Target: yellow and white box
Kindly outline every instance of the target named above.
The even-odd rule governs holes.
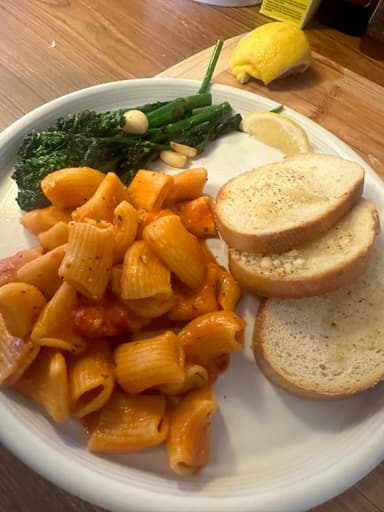
[[[281,21],[290,21],[301,28],[306,25],[315,12],[321,1],[322,0],[263,0],[260,13],[273,19]]]

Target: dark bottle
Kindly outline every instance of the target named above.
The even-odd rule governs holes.
[[[337,29],[345,33],[355,36],[361,36],[364,32],[374,9],[379,1],[377,0],[323,0],[317,12],[317,19],[323,24]]]
[[[375,9],[368,23],[366,31],[361,40],[360,47],[361,51],[373,58],[379,60],[384,60],[384,0],[380,0]]]

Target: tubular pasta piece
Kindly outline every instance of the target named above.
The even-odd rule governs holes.
[[[91,198],[106,175],[100,171],[89,167],[76,167],[74,168],[66,168],[55,171],[47,175],[41,182],[41,187],[44,194],[54,206],[66,209],[72,209],[81,205]]]
[[[178,383],[183,381],[184,377],[184,352],[177,336],[172,331],[167,331],[162,334],[154,337],[138,341],[125,343],[118,345],[113,354],[113,358],[115,366],[115,376],[117,381],[123,389],[129,393],[138,393],[152,387],[167,383]]]
[[[6,326],[11,335],[21,337],[29,335],[41,311],[46,304],[46,300],[44,296],[38,288],[30,284],[21,282],[8,283],[0,287],[0,313],[3,317]]]
[[[0,314],[0,385],[5,387],[14,385],[15,383],[33,362],[37,355],[40,349],[39,347],[34,345],[29,339],[12,336],[7,329],[2,316]]]
[[[226,311],[234,311],[241,297],[241,289],[237,282],[234,278],[231,273],[227,271],[223,268],[218,266],[217,298],[219,304],[222,309]]]
[[[147,210],[160,210],[164,201],[172,187],[172,178],[164,173],[151,171],[140,168],[126,190],[126,199],[137,208],[143,208]]]
[[[229,360],[228,355],[232,352],[237,352],[243,350],[244,340],[244,333],[245,321],[233,312],[225,311],[219,311],[200,316],[187,324],[178,334],[184,348],[185,352],[186,361],[204,366],[208,371],[211,381],[215,380],[219,374],[226,368]]]
[[[156,387],[160,392],[167,395],[181,395],[186,393],[194,389],[197,389],[209,385],[209,378],[207,370],[202,366],[191,363],[186,363],[185,366],[184,378],[182,382],[173,384],[171,383],[161,385]]]
[[[77,296],[76,291],[72,286],[64,281],[60,287],[41,312],[33,328],[31,335],[32,340],[35,344],[69,351],[75,354],[79,354],[85,350],[86,344],[84,340],[74,329],[72,318],[72,311],[77,307]]]
[[[211,236],[215,236],[217,234],[217,230],[213,210],[212,200],[206,196],[202,196],[192,200],[178,204],[178,208],[177,211],[184,225],[191,233],[200,238]]]
[[[173,333],[177,334],[177,329],[173,329],[169,327],[169,328],[166,329],[162,328],[150,330],[144,330],[134,334],[132,337],[131,341],[137,341],[155,337],[163,335],[165,330],[175,332]]]
[[[173,215],[176,213],[167,207],[166,209],[162,209],[158,211],[150,211],[143,209],[137,209],[139,223],[138,224],[138,229],[136,239],[142,239],[142,233],[146,226],[158,218],[169,215]]]
[[[203,387],[188,394],[180,401],[171,414],[169,435],[167,441],[167,450],[170,467],[179,475],[188,475],[196,473],[209,463],[210,455],[210,431],[211,419],[217,407],[217,401],[215,395],[209,387]]]
[[[89,222],[71,222],[69,225],[69,240],[65,256],[59,268],[59,275],[81,293],[91,299],[100,300],[104,293],[108,283],[113,260],[113,229],[112,224],[105,222],[95,222],[90,220]]]
[[[69,390],[66,361],[62,353],[58,351],[46,348],[42,348],[33,364],[23,375],[15,385],[15,389],[24,395],[41,405],[55,422],[63,422],[67,420],[69,415]]]
[[[201,195],[205,184],[207,182],[208,174],[206,168],[201,167],[199,168],[193,168],[178,173],[172,176],[172,186],[167,197],[166,203],[173,203],[182,201],[195,199]]]
[[[207,266],[206,279],[202,286],[196,290],[181,288],[175,291],[175,299],[174,306],[169,310],[168,315],[171,320],[180,321],[187,321],[196,318],[201,315],[215,311],[219,309],[218,303],[216,297],[216,286],[218,275],[218,266],[210,262]]]
[[[38,238],[41,245],[45,251],[49,251],[55,248],[64,244],[68,241],[68,223],[61,221],[59,222],[47,230],[39,233]]]
[[[82,221],[87,218],[97,220],[103,220],[109,222],[113,222],[113,212],[116,207],[124,198],[125,187],[118,177],[115,173],[110,172],[105,175],[103,180],[89,200],[77,208],[72,213],[72,218],[76,221]]]
[[[42,292],[47,299],[51,298],[62,283],[62,281],[58,274],[58,270],[64,257],[67,245],[65,244],[54,249],[36,258],[22,266],[17,272],[17,277],[19,281],[25,282],[35,286]]]
[[[49,229],[60,221],[65,222],[69,222],[71,219],[71,213],[69,210],[65,210],[52,206],[50,206],[45,208],[33,210],[22,215],[20,221],[24,228],[33,234],[37,235]]]
[[[128,452],[139,451],[159,444],[165,441],[168,434],[169,424],[165,397],[161,395],[128,395],[116,389],[108,402],[101,411],[98,421],[89,438],[88,447],[93,452]]]
[[[125,255],[123,266],[121,281],[121,297],[124,299],[141,299],[149,297],[159,296],[162,298],[168,298],[172,293],[170,271],[158,257],[147,242],[143,240],[136,240],[128,249]]]
[[[0,260],[0,286],[8,283],[17,281],[17,273],[18,269],[26,263],[36,258],[42,254],[42,247],[35,247],[33,248],[19,251],[13,255]]]
[[[118,204],[114,211],[113,227],[114,231],[114,264],[121,263],[123,260],[128,247],[134,242],[136,236],[138,225],[138,214],[135,208],[125,200]]]
[[[128,308],[143,318],[153,319],[161,316],[168,312],[172,307],[175,300],[175,296],[167,297],[156,296],[139,299],[125,300],[124,302]]]
[[[197,288],[203,284],[205,277],[206,269],[204,252],[198,240],[195,236],[188,232],[177,215],[170,215],[159,218],[148,225],[143,232],[143,237],[159,257],[184,284],[193,289]]]
[[[114,379],[111,354],[108,342],[104,339],[98,339],[89,344],[86,352],[82,355],[70,358],[69,363],[69,375],[71,406],[71,410],[76,417],[82,417],[102,408],[111,396],[114,386]]]

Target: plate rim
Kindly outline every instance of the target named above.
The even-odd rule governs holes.
[[[109,495],[101,484],[105,479],[99,480],[99,475],[82,466],[73,468],[71,458],[55,450],[18,421],[16,416],[11,413],[11,428],[0,423],[0,438],[8,448],[32,469],[57,485],[86,500],[108,509],[112,505],[117,512],[131,505],[135,506],[136,510],[146,512],[155,506],[158,511],[178,511],[184,497],[166,494],[165,507],[160,506],[158,492],[147,492],[145,505],[142,490],[130,489],[131,494],[136,496],[133,502],[112,503],[121,484],[109,477],[109,482],[118,487]],[[297,512],[317,505],[325,500],[335,496],[355,483],[384,459],[384,425],[380,432],[366,441],[362,452],[362,444],[350,456],[347,463],[343,461],[333,465],[326,476],[320,474],[312,476],[312,481],[306,480],[306,499],[302,501],[304,495],[296,496],[298,489],[293,488],[279,496],[282,501],[291,500],[285,512]],[[198,90],[199,80],[163,77],[154,77],[113,81],[95,85],[77,90],[51,100],[37,107],[15,121],[0,133],[0,146],[5,146],[18,134],[54,110],[81,98],[113,88],[119,88],[139,86],[144,83],[176,84],[195,85]],[[281,512],[281,505],[275,499],[258,493],[258,495],[237,496],[233,498],[198,496],[188,505],[192,511],[205,510],[208,506],[210,511],[232,512],[233,507],[242,512],[250,512],[261,506],[270,511]],[[284,112],[325,136],[350,158],[364,165],[374,186],[379,188],[384,192],[384,183],[364,159],[352,148],[328,130],[304,115],[286,106]],[[274,107],[278,102],[259,94],[222,84],[214,83],[211,92],[220,92],[238,95]],[[36,460],[36,445],[40,445],[40,453],[46,451],[50,462],[53,454],[52,462],[47,465],[39,456]],[[87,474],[87,480],[95,484],[91,492],[91,485],[78,485],[78,478],[85,480],[84,470]],[[19,436],[15,433],[26,434],[30,441],[19,446]],[[367,460],[366,446],[370,446],[372,457]],[[0,401],[0,411],[5,412],[7,405]],[[61,463],[58,469],[58,455]],[[53,466],[57,472],[52,474]],[[78,477],[74,478],[74,469]],[[340,481],[340,472],[343,477]]]

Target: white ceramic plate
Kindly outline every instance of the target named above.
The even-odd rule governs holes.
[[[198,476],[186,479],[178,478],[168,469],[164,448],[137,454],[108,457],[99,457],[87,452],[82,428],[73,421],[57,426],[50,422],[39,409],[10,392],[0,395],[0,435],[2,442],[31,467],[56,484],[83,498],[113,511],[202,512],[296,512],[303,511],[338,494],[361,478],[384,458],[384,389],[382,385],[353,398],[330,402],[321,402],[298,399],[271,385],[256,368],[247,345],[246,353],[233,356],[230,368],[214,386],[220,402],[220,409],[213,421],[211,462]],[[20,213],[15,202],[16,187],[10,178],[16,149],[24,134],[34,128],[44,128],[61,115],[86,109],[104,110],[192,94],[197,91],[199,85],[196,81],[167,79],[146,79],[105,84],[70,94],[42,106],[15,123],[0,135],[0,205],[2,222],[0,246],[0,258],[9,255],[29,243],[18,222]],[[209,173],[208,192],[214,194],[221,183],[242,171],[283,157],[279,152],[253,140],[245,134],[237,133],[227,136],[210,147],[194,165],[201,163],[207,167]],[[316,151],[332,153],[361,162],[367,170],[365,193],[379,208],[383,221],[384,187],[381,181],[356,153],[334,136],[305,117],[286,109],[285,114],[296,120],[305,128]],[[259,109],[267,110],[276,105],[272,101],[244,91],[217,85],[212,88],[215,102],[228,100],[235,110],[244,114]],[[257,301],[248,295],[243,302],[241,312],[249,322],[247,337],[248,345]],[[221,258],[225,257],[225,249],[217,242],[214,247]]]

